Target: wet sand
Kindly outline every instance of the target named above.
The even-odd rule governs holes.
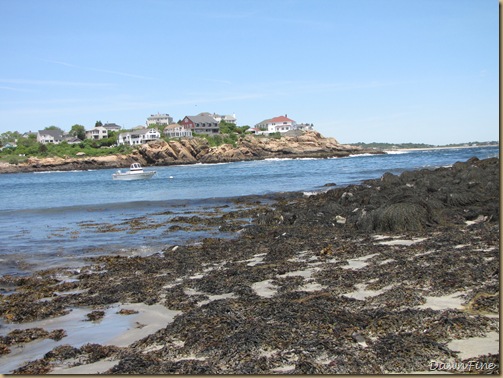
[[[30,277],[2,277],[1,284],[0,373],[45,374],[168,374],[172,373],[191,374],[359,374],[471,372],[499,373],[499,159],[481,161],[474,160],[433,171],[407,172],[399,176],[386,175],[380,180],[370,180],[360,185],[334,189],[314,196],[288,195],[263,204],[256,198],[245,207],[250,225],[226,228],[233,219],[243,219],[245,214],[214,215],[215,224],[222,223],[223,230],[234,232],[234,238],[208,238],[186,245],[168,246],[154,256],[110,256],[92,258],[87,266],[77,269],[59,268],[37,272]],[[464,371],[457,365],[447,370],[447,363],[465,363]]]

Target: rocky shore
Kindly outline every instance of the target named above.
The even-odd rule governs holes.
[[[25,162],[16,165],[5,163],[0,163],[0,173],[31,172],[57,170],[61,171],[82,170],[129,167],[131,163],[138,162],[145,166],[153,165],[160,166],[175,164],[216,163],[266,159],[271,158],[317,158],[342,157],[354,154],[374,153],[383,153],[373,150],[367,150],[357,146],[346,145],[338,143],[334,138],[326,138],[315,132],[305,132],[295,136],[284,136],[280,139],[259,138],[251,136],[241,137],[234,146],[226,144],[211,148],[207,140],[199,138],[165,141],[161,140],[143,145],[131,155],[116,155],[97,157],[61,158],[30,158]]]
[[[242,208],[226,212],[216,211],[212,218],[194,217],[186,220],[196,226],[207,221],[235,234],[233,238],[207,238],[189,245],[166,245],[161,253],[145,257],[125,257],[114,254],[89,260],[89,265],[80,269],[55,269],[38,272],[29,277],[1,277],[0,282],[0,314],[11,331],[0,337],[0,366],[41,340],[51,347],[46,353],[12,367],[15,374],[69,373],[144,374],[372,374],[426,372],[477,373],[499,373],[499,181],[499,159],[471,160],[447,168],[390,174],[378,179],[309,196],[296,193],[270,198],[243,198],[236,200]],[[76,344],[64,340],[71,338],[69,326],[56,320],[74,314],[74,322],[93,326],[130,319],[120,339]],[[151,151],[158,150],[157,161],[168,158],[167,148],[161,143]]]

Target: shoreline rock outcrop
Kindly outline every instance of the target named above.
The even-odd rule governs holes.
[[[168,142],[161,140],[142,145],[130,155],[113,155],[97,157],[62,158],[54,157],[41,159],[37,158],[30,158],[25,162],[14,165],[6,163],[0,163],[0,173],[30,172],[58,170],[65,171],[116,168],[128,167],[131,163],[136,162],[146,166],[150,165],[163,166],[174,164],[216,163],[267,159],[268,158],[323,158],[348,156],[352,154],[375,153],[383,153],[379,151],[365,149],[359,146],[340,144],[335,138],[326,138],[317,132],[306,132],[300,135],[290,136],[283,136],[279,139],[263,138],[252,136],[240,137],[235,146],[228,144],[212,147],[206,139],[198,138],[174,140]]]

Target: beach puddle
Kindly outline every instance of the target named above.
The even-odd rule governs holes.
[[[92,308],[75,308],[65,316],[27,323],[19,324],[2,324],[1,333],[4,336],[14,329],[42,328],[50,332],[59,329],[65,329],[67,336],[58,341],[50,339],[38,340],[32,342],[11,347],[11,353],[0,357],[1,374],[9,373],[30,361],[41,358],[48,352],[59,345],[70,345],[77,348],[89,343],[105,345],[126,346],[166,326],[181,312],[170,310],[160,305],[149,306],[144,304],[127,304],[125,305],[113,305],[104,310],[105,316],[99,321],[87,321],[87,314],[92,313]],[[131,315],[121,315],[117,313],[122,309],[138,312]]]
[[[84,374],[98,374],[103,373],[111,368],[119,362],[115,360],[103,360],[88,364],[71,367],[60,366],[55,368],[47,374],[63,374],[67,375]]]
[[[486,336],[482,337],[474,337],[463,339],[457,340],[453,340],[447,344],[448,348],[454,351],[459,351],[459,358],[463,360],[477,357],[481,355],[492,354],[499,354],[499,341],[500,337],[498,332],[489,332]]]

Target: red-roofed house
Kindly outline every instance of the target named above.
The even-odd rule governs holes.
[[[271,119],[267,119],[255,125],[255,129],[259,129],[261,131],[255,134],[267,134],[279,132],[282,133],[295,129],[296,123],[295,121],[289,118],[285,115],[286,116],[281,116],[275,117]]]

